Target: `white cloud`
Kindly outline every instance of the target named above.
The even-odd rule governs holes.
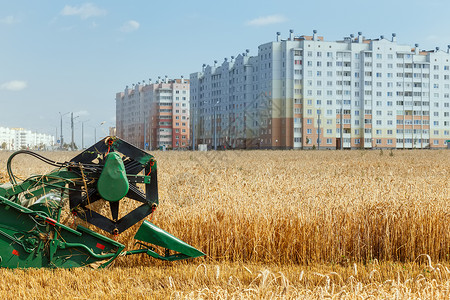
[[[99,8],[93,4],[91,3],[85,3],[79,6],[74,6],[66,5],[61,12],[61,15],[66,16],[80,16],[82,20],[83,19],[86,19],[92,17],[102,16],[106,14],[106,10]]]
[[[283,23],[287,21],[287,19],[285,16],[281,15],[271,15],[269,16],[259,17],[251,20],[246,23],[247,25],[252,26],[263,26],[280,23]]]
[[[16,23],[20,22],[19,21],[18,19],[11,15],[0,19],[0,23],[2,23],[10,25]]]
[[[13,80],[13,81],[6,82],[0,85],[0,89],[3,90],[16,91],[20,91],[26,88],[27,87],[27,83],[24,81]]]
[[[88,116],[89,114],[89,112],[85,110],[80,110],[82,111],[75,112],[74,115],[77,116]]]
[[[131,20],[126,22],[121,26],[120,31],[127,33],[134,31],[138,29],[139,29],[140,25],[137,21]]]

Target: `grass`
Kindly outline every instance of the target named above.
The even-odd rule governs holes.
[[[102,298],[106,295],[122,298],[236,298],[284,297],[289,298],[330,297],[334,296],[365,297],[438,298],[449,295],[449,270],[450,232],[448,225],[450,220],[449,187],[450,154],[446,151],[392,151],[386,156],[377,151],[238,151],[198,153],[186,152],[155,152],[158,168],[160,206],[151,220],[158,226],[207,253],[207,257],[186,263],[180,262],[169,264],[155,261],[143,256],[119,258],[113,267],[107,270],[0,270],[4,278],[16,278],[20,281],[35,283],[24,289],[32,297],[39,297],[44,289],[36,280],[53,276],[61,297]],[[27,175],[49,171],[47,167],[30,158],[18,158],[14,168],[18,174]],[[131,248],[136,226],[120,236],[118,240]],[[72,157],[72,153],[45,153],[52,159],[63,161]],[[0,153],[0,170],[5,171],[7,153]],[[8,290],[0,281],[1,290],[7,295]],[[32,286],[36,287],[36,296],[32,296]],[[82,283],[86,287],[76,288]]]

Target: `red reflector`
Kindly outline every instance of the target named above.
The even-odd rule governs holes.
[[[51,225],[54,226],[57,222],[57,221],[51,218],[46,218],[45,222],[46,222]]]
[[[102,250],[106,249],[105,248],[105,245],[98,243],[97,243],[96,247]]]
[[[19,252],[18,251],[14,249],[12,252],[13,255],[19,256]]]

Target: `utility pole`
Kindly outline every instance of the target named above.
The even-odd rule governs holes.
[[[74,148],[74,130],[73,115],[73,111],[71,114],[71,132],[72,136],[70,137],[72,137],[71,142],[71,149],[73,152]]]
[[[63,144],[63,140],[62,125],[62,116],[60,112],[61,117],[60,115],[61,119],[60,117],[60,147],[62,150]]]
[[[64,113],[66,114],[61,114],[61,112],[59,112],[60,116],[60,148],[62,151],[64,143],[62,127],[63,126],[62,117],[68,114],[70,112]]]

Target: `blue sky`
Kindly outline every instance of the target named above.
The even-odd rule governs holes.
[[[280,31],[285,38],[291,28],[295,35],[310,34],[314,28],[327,40],[336,40],[360,31],[368,38],[376,38],[382,35],[390,37],[393,32],[397,33],[397,43],[412,45],[419,43],[421,49],[447,48],[450,43],[450,20],[448,16],[450,1],[382,0],[376,1],[354,0],[328,1],[289,1],[285,0],[269,1],[112,1],[66,1],[56,0],[26,1],[18,0],[10,1],[0,0],[0,126],[19,127],[54,134],[57,126],[59,136],[59,113],[74,112],[77,116],[75,127],[76,142],[80,145],[81,135],[81,121],[85,121],[85,146],[94,143],[94,128],[106,121],[97,131],[97,138],[106,135],[106,127],[115,125],[115,93],[123,90],[126,85],[167,75],[171,78],[178,78],[200,70],[203,63],[211,64],[250,49],[250,55],[255,55],[258,45],[274,40],[276,32]],[[69,114],[63,120],[65,142],[70,140]]]

